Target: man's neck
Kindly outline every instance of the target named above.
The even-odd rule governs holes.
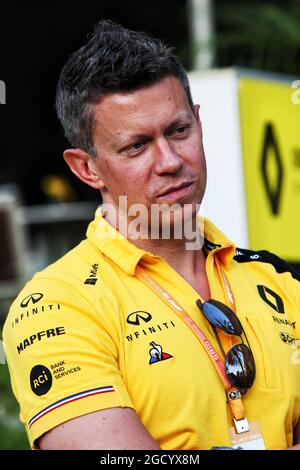
[[[165,260],[177,270],[174,266],[179,267],[182,262],[190,264],[191,269],[193,269],[196,263],[196,259],[201,255],[202,251],[200,247],[195,250],[187,250],[186,245],[187,245],[187,241],[183,239],[150,239],[152,238],[142,239],[143,238],[131,240],[130,238],[128,239],[138,247],[155,255],[161,257]]]
[[[211,297],[206,272],[206,260],[205,255],[202,249],[201,239],[201,234],[198,233],[199,239],[197,244],[195,240],[189,240],[183,237],[179,239],[173,238],[163,239],[165,238],[151,238],[150,233],[148,237],[131,238],[129,233],[123,233],[122,227],[116,227],[114,221],[110,219],[108,213],[105,218],[108,223],[118,230],[135,245],[140,248],[162,258],[190,284],[205,300]],[[193,249],[187,249],[192,246]]]
[[[133,240],[134,244],[140,248],[141,248],[163,258],[193,289],[200,294],[202,300],[207,300],[211,297],[209,284],[206,272],[206,259],[203,250],[200,248],[193,250],[187,250],[185,244],[182,240]]]
[[[155,255],[160,256],[172,265],[177,264],[174,260],[189,260],[191,264],[194,264],[194,260],[198,258],[201,253],[203,236],[197,226],[196,216],[194,216],[189,225],[192,227],[190,236],[193,238],[189,240],[185,235],[185,230],[183,230],[179,237],[174,234],[174,228],[170,227],[167,233],[163,234],[161,229],[155,230],[156,236],[153,235],[150,229],[145,230],[143,234],[138,232],[138,229],[131,233],[131,227],[132,222],[125,217],[116,209],[113,217],[112,213],[104,210],[102,214],[106,221],[123,235],[136,246]]]

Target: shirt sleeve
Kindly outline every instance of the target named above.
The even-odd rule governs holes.
[[[24,423],[31,446],[36,447],[35,441],[43,434],[58,425],[73,418],[96,411],[113,407],[134,407],[128,393],[118,366],[119,348],[118,339],[120,335],[116,329],[118,313],[108,298],[103,297],[94,304],[83,296],[74,288],[63,282],[50,279],[35,279],[28,283],[14,302],[5,323],[3,334],[4,349],[10,372],[12,387],[20,408],[20,420]]]

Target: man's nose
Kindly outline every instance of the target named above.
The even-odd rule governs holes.
[[[178,172],[181,168],[183,163],[181,158],[172,147],[166,138],[161,140],[161,141],[156,143],[155,148],[155,156],[154,154],[155,162],[155,169],[156,173],[160,175],[165,173],[169,173],[173,174]]]

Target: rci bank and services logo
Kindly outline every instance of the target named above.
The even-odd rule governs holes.
[[[37,365],[32,368],[30,375],[30,383],[32,391],[37,395],[40,396],[44,395],[51,389],[52,385],[52,376],[51,372],[48,368],[43,365]]]

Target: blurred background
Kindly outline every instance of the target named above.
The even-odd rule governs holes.
[[[61,155],[68,145],[54,111],[55,89],[60,71],[70,53],[79,48],[100,18],[111,18],[130,28],[148,31],[174,47],[190,74],[193,96],[203,107],[203,122],[209,177],[205,214],[219,224],[238,244],[254,249],[264,248],[275,252],[300,269],[299,231],[300,187],[300,66],[300,0],[249,1],[199,0],[119,1],[71,0],[10,0],[0,5],[0,330],[11,302],[27,279],[77,244],[85,235],[86,228],[101,200],[97,192],[84,185],[71,174]],[[4,356],[0,349],[0,449],[28,449],[27,438],[18,418],[18,407],[12,396]]]

